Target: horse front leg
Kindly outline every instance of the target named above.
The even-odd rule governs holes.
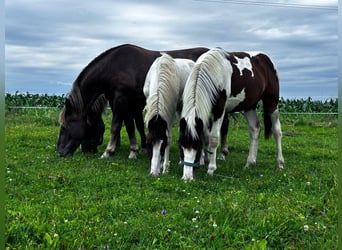
[[[272,125],[272,132],[274,136],[276,144],[277,150],[277,166],[279,169],[283,169],[284,167],[284,158],[282,152],[282,144],[281,146],[282,135],[281,126],[279,118],[279,112],[277,108],[270,116],[271,117]]]
[[[133,118],[129,117],[128,117],[123,121],[125,122],[126,130],[127,133],[129,138],[130,144],[130,153],[128,157],[130,159],[136,159],[138,155],[139,149],[139,147],[136,140],[135,131],[135,127]]]
[[[229,122],[228,113],[225,113],[221,127],[220,133],[221,135],[221,151],[219,156],[218,157],[219,160],[225,160],[227,155],[228,155],[228,132]]]
[[[114,115],[113,113],[111,129],[111,134],[110,139],[106,148],[104,152],[101,157],[102,158],[107,158],[114,154],[116,149],[116,147],[120,145],[120,133],[123,121],[118,115]]]
[[[169,173],[168,172],[170,164],[169,155],[170,157],[170,148],[172,141],[172,137],[170,129],[170,125],[169,128],[167,132],[167,145],[165,149],[163,165],[163,174]]]
[[[256,161],[258,148],[258,142],[260,130],[260,123],[257,117],[256,110],[252,110],[245,112],[244,115],[247,121],[249,129],[250,141],[249,153],[245,167],[248,168],[251,166],[256,165]]]
[[[217,168],[216,161],[216,152],[219,144],[220,130],[222,123],[223,119],[223,115],[222,117],[213,122],[211,129],[209,133],[209,137],[208,144],[206,152],[207,156],[209,160],[208,167],[208,171],[206,172],[210,175],[214,175],[213,174]]]

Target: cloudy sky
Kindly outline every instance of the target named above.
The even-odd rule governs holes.
[[[337,97],[338,89],[338,57],[337,48],[338,40],[337,23],[338,17],[337,0],[279,0],[259,1],[237,0],[175,0],[171,1],[105,0],[58,0],[54,1],[40,0],[11,0],[5,2],[6,25],[5,42],[5,91],[11,93],[16,91],[23,92],[55,94],[59,95],[68,93],[74,80],[82,69],[96,56],[109,48],[126,43],[135,44],[152,50],[164,50],[179,49],[202,46],[210,48],[219,46],[228,51],[262,51],[270,56],[277,67],[281,82],[281,96],[285,98],[305,98],[309,96],[315,99],[327,99]]]

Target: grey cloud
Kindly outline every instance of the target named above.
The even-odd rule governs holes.
[[[132,43],[151,49],[163,50],[185,48],[198,46],[215,47],[220,46],[229,51],[265,51],[275,62],[282,80],[282,93],[289,93],[299,84],[308,86],[319,93],[323,92],[318,88],[324,81],[327,86],[328,96],[337,91],[337,17],[337,11],[299,9],[238,5],[205,1],[152,1],[124,0],[114,1],[105,0],[93,1],[66,1],[48,2],[41,0],[28,1],[20,0],[6,1],[6,91],[14,91],[20,87],[31,91],[48,86],[53,91],[59,90],[68,92],[71,84],[83,67],[104,50],[125,43]],[[328,3],[337,5],[337,0]]]

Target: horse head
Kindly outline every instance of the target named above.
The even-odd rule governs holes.
[[[180,153],[181,165],[184,165],[184,171],[182,179],[189,180],[193,180],[193,168],[199,167],[202,151],[204,140],[204,127],[203,123],[201,119],[196,117],[195,120],[195,126],[189,126],[189,125],[184,117],[180,120],[179,135],[179,147]]]
[[[83,112],[80,113],[75,111],[75,109],[72,104],[72,102],[68,97],[65,102],[65,105],[62,110],[60,116],[60,129],[59,136],[57,144],[57,149],[59,156],[65,156],[72,155],[80,145],[85,137],[86,129],[87,125],[86,124],[86,114]]]
[[[96,153],[97,151],[97,147],[102,144],[103,140],[103,137],[105,129],[105,125],[101,117],[102,116],[95,116],[94,118],[88,115],[87,117],[87,121],[86,126],[85,135],[81,143],[81,148],[82,152],[87,153]]]
[[[66,98],[65,105],[60,115],[60,131],[57,146],[58,155],[63,156],[72,155],[77,149],[81,145],[82,152],[97,152],[97,146],[102,144],[105,127],[104,123],[102,119],[102,114],[106,107],[107,102],[104,95],[100,95],[92,105],[88,112],[84,111],[72,103],[76,103],[72,99]]]

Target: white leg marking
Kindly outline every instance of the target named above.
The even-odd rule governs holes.
[[[279,113],[277,108],[271,115],[272,127],[272,131],[275,139],[277,150],[277,165],[279,169],[283,169],[284,167],[284,160],[282,152],[282,147],[281,143],[282,137],[281,125],[279,119]]]
[[[130,153],[128,157],[130,159],[137,159],[139,152],[139,147],[136,143],[135,145],[131,145],[130,148]]]
[[[116,147],[116,142],[114,142],[114,137],[111,135],[110,139],[106,148],[104,152],[101,157],[102,159],[105,158],[109,158],[111,154],[112,155],[115,151]]]
[[[164,159],[163,166],[163,174],[169,173],[168,172],[170,163],[169,160],[170,151],[170,147],[168,144],[165,149]]]
[[[194,163],[195,159],[196,159],[196,155],[197,151],[191,148],[189,149],[183,148],[184,157],[184,161],[187,162]],[[183,171],[182,181],[183,180],[192,180],[194,179],[193,172],[193,167],[189,166],[184,166]]]
[[[247,160],[245,167],[247,168],[253,165],[256,165],[256,161],[258,148],[258,142],[260,130],[260,127],[256,112],[255,110],[251,110],[244,113],[246,119],[248,123],[249,128],[250,140],[249,154]]]
[[[222,117],[220,118],[212,124],[212,127],[210,132],[209,133],[208,151],[209,155],[208,154],[209,160],[208,169],[207,173],[212,176],[214,172],[217,168],[216,163],[216,154],[217,148],[219,144],[220,129],[222,124],[224,114]]]
[[[170,130],[169,129],[166,133],[168,140],[167,145],[165,149],[164,157],[163,168],[163,174],[166,174],[168,171],[170,163],[169,163],[170,147],[172,140],[172,136],[170,132],[169,132]]]
[[[151,167],[150,174],[155,177],[158,176],[159,176],[160,172],[161,164],[161,160],[160,149],[163,141],[161,140],[157,142],[153,145],[152,157],[151,162]]]

